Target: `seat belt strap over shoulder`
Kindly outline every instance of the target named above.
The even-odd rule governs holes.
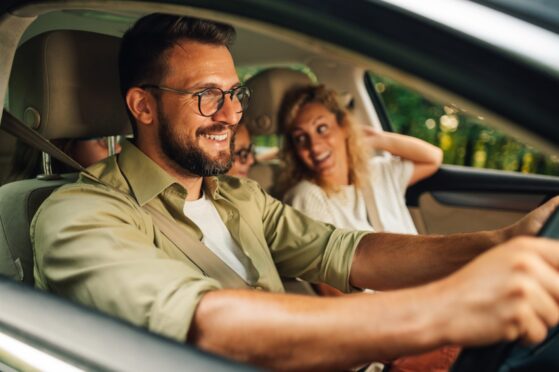
[[[378,209],[376,206],[376,202],[374,197],[374,193],[370,183],[365,181],[361,191],[362,191],[369,221],[371,224],[375,232],[379,232],[384,231],[384,228],[378,213]]]
[[[19,139],[30,146],[50,155],[70,167],[79,171],[84,171],[84,167],[81,165],[39,133],[22,123],[13,115],[4,109],[2,115],[2,120],[0,126],[0,128]]]
[[[226,288],[252,288],[249,284],[242,279],[239,275],[202,243],[189,235],[178,226],[175,221],[150,205],[146,205],[142,208],[153,217],[153,221],[157,228],[191,260],[195,264],[208,276],[216,279],[221,283],[227,283]],[[75,169],[86,173],[91,178],[104,185],[113,189],[113,187],[103,182],[89,172],[72,158],[57,147],[39,133],[28,127],[6,110],[3,110],[0,128],[20,139],[27,144],[48,154]]]
[[[217,280],[227,288],[253,288],[244,280],[229,266],[200,241],[192,237],[178,226],[176,222],[149,204],[145,204],[142,208],[151,215],[155,225],[180,251],[203,271],[208,276]]]

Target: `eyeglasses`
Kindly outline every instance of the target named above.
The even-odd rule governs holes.
[[[139,86],[142,89],[157,89],[159,90],[183,95],[190,94],[198,98],[198,108],[201,115],[207,117],[211,117],[223,107],[226,95],[230,95],[230,100],[237,108],[237,113],[241,113],[247,109],[251,93],[250,89],[246,86],[242,85],[225,91],[219,88],[207,88],[200,91],[193,91],[177,89],[153,84],[143,84]]]
[[[242,164],[246,164],[248,160],[249,156],[251,156],[254,158],[255,154],[254,149],[254,145],[250,144],[248,148],[242,148],[238,150],[233,153],[233,160],[239,159],[237,160]]]

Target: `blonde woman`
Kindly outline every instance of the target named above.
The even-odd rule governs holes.
[[[286,133],[283,152],[287,167],[284,182],[289,190],[285,195],[285,201],[313,218],[346,228],[399,233],[417,233],[405,203],[405,192],[407,187],[435,173],[442,162],[442,150],[416,138],[388,132],[377,131],[370,127],[356,125],[350,120],[347,112],[337,101],[335,92],[321,85],[297,88],[287,94],[283,101],[279,119]],[[372,150],[386,151],[384,155],[371,157]]]
[[[343,228],[416,234],[416,230],[405,203],[405,192],[407,187],[435,173],[442,162],[442,150],[419,139],[394,133],[377,131],[370,127],[357,126],[349,119],[347,111],[338,103],[336,93],[321,85],[301,87],[289,92],[283,101],[279,116],[280,123],[285,130],[286,137],[282,151],[287,167],[284,182],[290,188],[283,200],[307,215]],[[460,348],[449,346],[419,355],[400,358],[387,363],[383,370],[394,372],[415,372],[427,370],[438,372],[447,371],[455,360]],[[324,284],[314,286],[320,294],[326,296],[343,295],[339,291]],[[387,152],[382,156],[371,156],[373,149]],[[366,197],[374,199],[372,203]]]

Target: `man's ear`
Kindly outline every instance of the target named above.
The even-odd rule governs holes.
[[[126,103],[133,116],[134,116],[139,124],[147,125],[151,125],[154,121],[155,113],[155,101],[151,95],[146,91],[138,87],[134,87],[129,89],[126,95]]]

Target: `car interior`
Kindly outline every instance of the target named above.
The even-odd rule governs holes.
[[[131,134],[130,128],[118,87],[117,55],[120,35],[139,17],[135,14],[119,13],[115,14],[80,10],[63,10],[42,14],[25,30],[14,58],[7,98],[7,110],[20,121],[48,140],[60,138],[83,138]],[[244,121],[254,136],[281,136],[281,129],[276,121],[282,95],[293,86],[312,83],[312,78],[337,90],[347,100],[351,100],[353,120],[378,128],[382,127],[377,108],[373,103],[362,77],[370,70],[384,72],[386,67],[379,64],[358,62],[325,44],[314,41],[308,45],[303,38],[291,37],[284,32],[277,35],[263,27],[257,30],[242,22],[231,20],[237,28],[238,36],[232,52],[239,69],[257,67],[258,73],[245,82],[253,91],[250,107]],[[546,195],[539,193],[527,195],[523,193],[509,194],[514,203],[497,199],[495,192],[457,195],[445,190],[435,193],[414,193],[412,189],[409,206],[419,233],[445,233],[471,231],[500,227],[519,219],[524,213],[543,201]],[[6,224],[5,230],[3,256],[12,256],[12,260],[2,260],[3,272],[32,284],[31,253],[26,237],[27,228],[34,212],[51,191],[73,177],[67,175],[61,180],[37,179],[3,187],[0,197],[8,202],[0,204],[3,212],[2,224]],[[251,177],[258,181],[268,192],[281,199],[274,187],[281,169],[281,161],[274,160],[256,164],[251,172]],[[3,133],[0,139],[4,142],[0,161],[2,174],[6,175],[13,160],[16,138]],[[435,87],[424,85],[429,95],[440,94]],[[293,69],[299,65],[305,66],[313,75]],[[487,173],[489,177],[492,172],[475,170],[471,176]],[[14,216],[13,210],[21,209],[21,218]],[[404,78],[415,86],[418,82]]]
[[[276,138],[275,147],[281,142],[282,132],[276,118],[283,93],[294,86],[318,82],[334,88],[346,102],[351,102],[352,120],[382,130],[390,129],[375,90],[367,76],[369,72],[388,77],[432,99],[453,104],[475,115],[483,116],[513,135],[522,136],[532,145],[548,150],[552,147],[544,140],[531,135],[526,137],[524,131],[513,123],[457,94],[405,71],[307,35],[259,21],[205,9],[165,4],[120,4],[107,11],[103,2],[94,2],[83,8],[78,1],[69,1],[25,6],[12,17],[4,20],[11,28],[11,39],[2,43],[17,46],[14,55],[3,53],[4,66],[10,66],[8,88],[4,97],[4,113],[0,127],[0,274],[33,286],[33,254],[29,238],[29,224],[39,205],[57,188],[76,179],[77,172],[58,174],[49,170],[50,155],[42,155],[43,171],[24,180],[6,182],[20,141],[31,143],[35,149],[42,149],[41,145],[57,139],[131,136],[130,126],[119,91],[117,63],[119,39],[137,18],[154,11],[167,12],[211,19],[234,24],[238,34],[232,52],[240,76],[252,90],[250,106],[244,119],[252,135]],[[408,190],[407,202],[418,231],[427,234],[444,234],[498,228],[512,223],[559,191],[559,177],[531,175],[466,167],[446,165],[434,176]],[[275,197],[282,198],[275,187],[283,166],[278,157],[255,164],[250,175]],[[27,126],[39,135],[34,142],[28,136],[7,127]]]
[[[118,92],[118,74],[115,68],[118,54],[119,38],[83,31],[67,30],[42,33],[27,41],[16,53],[10,84],[11,108],[17,117],[48,140],[60,138],[82,138],[117,135],[125,135],[131,133],[130,125]],[[14,256],[13,265],[10,269],[13,275],[27,283],[33,283],[32,253],[29,240],[21,229],[28,229],[32,217],[40,204],[55,189],[64,183],[74,181],[75,177],[66,173],[65,177],[53,175],[44,179],[36,179],[8,184],[2,195],[2,221],[13,225],[5,227],[5,243]],[[5,261],[1,265],[10,264]]]
[[[47,139],[130,135],[129,123],[118,90],[118,73],[116,66],[119,37],[139,15],[121,12],[115,14],[81,10],[63,10],[41,14],[24,32],[14,59],[7,98],[7,110],[23,123]],[[307,43],[304,37],[292,37],[287,32],[273,33],[274,29],[255,28],[248,23],[230,19],[237,29],[238,37],[232,51],[239,70],[257,67],[258,73],[245,82],[253,91],[250,107],[244,121],[254,136],[281,136],[281,129],[276,121],[282,95],[293,86],[312,83],[314,79],[337,90],[342,98],[352,102],[352,120],[381,129],[379,107],[375,107],[363,78],[368,70],[386,72],[387,67],[368,60],[366,64],[323,43]],[[414,194],[412,189],[409,206],[419,233],[449,233],[494,228],[511,223],[545,199],[545,194],[509,193],[508,199],[514,199],[514,203],[497,199],[495,192],[457,195],[443,189],[436,194],[423,192]],[[5,216],[2,221],[8,234],[4,238],[4,256],[12,256],[13,260],[3,260],[3,272],[32,284],[30,244],[25,239],[28,225],[37,207],[48,194],[65,181],[38,179],[12,185],[8,184],[1,190],[0,197],[8,201],[1,206]],[[278,158],[255,165],[250,175],[277,198],[283,197],[274,190],[282,166]],[[12,136],[2,133],[1,173],[6,176],[13,159],[16,139]],[[441,95],[438,88],[423,83],[422,88],[430,95]],[[418,82],[400,72],[395,76],[416,87]],[[492,172],[475,170],[471,176],[486,173],[490,177]],[[22,218],[13,218],[15,209],[21,209]],[[308,69],[305,73],[292,67],[302,65]]]
[[[118,88],[117,61],[119,38],[105,33],[77,30],[48,30],[42,33],[44,25],[57,25],[65,17],[79,27],[83,18],[101,18],[103,14],[84,14],[77,12],[61,13],[50,13],[43,16],[51,19],[38,18],[23,36],[24,41],[16,52],[10,79],[8,96],[10,112],[25,125],[33,129],[47,140],[62,138],[82,138],[132,134]],[[6,184],[0,192],[2,223],[5,227],[2,246],[3,256],[13,258],[2,260],[2,273],[32,285],[32,251],[27,235],[30,221],[41,202],[55,189],[64,183],[74,181],[72,175],[52,176]],[[280,129],[277,123],[277,115],[283,94],[294,85],[311,83],[310,76],[281,65],[307,60],[313,71],[321,69],[343,71],[337,66],[328,66],[327,61],[311,56],[304,55],[305,51],[297,46],[284,44],[282,56],[285,60],[274,61],[275,68],[267,68],[246,82],[253,90],[251,108],[247,113],[246,124],[253,135],[280,135]],[[269,65],[273,56],[261,54],[249,57],[244,49],[248,45],[266,45],[268,36],[250,32],[240,28],[237,45],[233,52],[237,61],[247,59],[251,65]],[[271,161],[254,167],[251,176],[270,192],[280,171],[278,162]],[[8,166],[16,145],[16,139],[4,134],[7,150],[2,161]],[[134,18],[122,17],[124,24],[116,24],[122,31],[128,27]],[[10,168],[6,165],[2,170],[6,174]]]

